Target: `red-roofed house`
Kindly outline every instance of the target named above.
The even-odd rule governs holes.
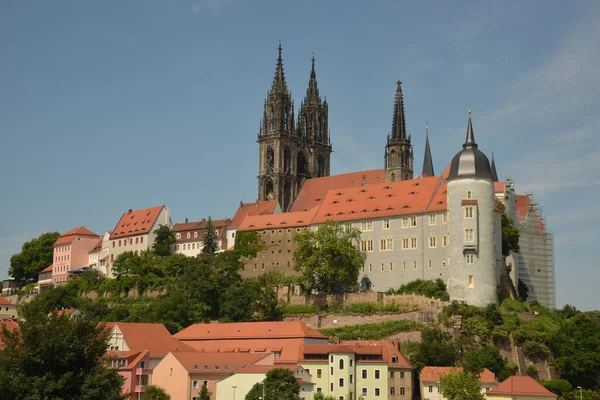
[[[244,219],[248,216],[254,216],[271,214],[282,213],[281,208],[277,201],[273,200],[268,201],[258,201],[247,203],[240,202],[238,209],[228,225],[226,230],[227,244],[226,246],[228,249],[235,245],[235,234]]]
[[[140,400],[143,393],[147,386],[151,384],[152,370],[150,367],[149,350],[142,350],[140,351],[113,351],[108,353],[111,367],[115,368],[118,372],[125,380],[122,389],[122,393],[126,394],[130,393],[130,400]]]
[[[161,226],[167,226],[172,229],[172,224],[169,215],[169,209],[164,205],[151,208],[139,210],[135,210],[130,209],[124,213],[110,235],[110,242],[107,269],[107,276],[112,276],[112,266],[119,255],[125,252],[130,251],[136,254],[152,249],[153,244],[156,236],[155,231]]]
[[[178,223],[173,226],[173,231],[175,235],[175,252],[181,254],[192,257],[196,256],[202,252],[203,244],[203,240],[208,222],[204,219],[198,222],[188,222],[187,217],[184,223]],[[226,230],[231,220],[227,218],[225,219],[211,221],[215,230],[215,235],[217,243],[217,253],[227,249],[227,239]]]
[[[65,284],[69,277],[69,272],[87,267],[89,259],[89,253],[96,245],[100,236],[82,226],[73,229],[61,235],[54,244],[54,258],[52,276],[53,284]]]
[[[18,318],[17,309],[16,305],[6,298],[7,297],[0,296],[0,319],[13,319]]]
[[[459,372],[463,372],[461,367],[437,367],[425,366],[420,373],[420,378],[421,400],[446,400],[441,393],[440,380],[442,376]],[[479,374],[479,380],[482,386],[482,394],[486,394],[498,384],[494,374],[486,368]]]
[[[17,321],[13,319],[1,319],[0,317],[0,329],[1,331],[4,326],[6,328],[8,332],[14,332],[14,331],[19,329],[19,326]],[[0,350],[4,348],[4,343],[1,337],[0,338]]]
[[[490,399],[499,400],[541,400],[558,399],[557,395],[551,392],[531,377],[527,376],[511,376],[487,393],[487,397]]]

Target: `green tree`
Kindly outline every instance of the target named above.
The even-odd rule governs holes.
[[[78,297],[78,294],[74,287],[67,285],[57,286],[44,291],[37,295],[33,300],[28,303],[24,304],[21,308],[20,314],[23,314],[23,310],[28,309],[30,313],[36,313],[47,314],[51,312],[65,308],[77,308],[81,305],[82,298]]]
[[[560,397],[564,397],[565,395],[573,390],[573,386],[567,381],[563,379],[559,379],[555,380],[542,381],[540,382],[544,387]]]
[[[214,253],[217,251],[218,247],[216,232],[211,217],[209,216],[207,221],[203,239],[203,244],[202,253]]]
[[[507,366],[507,360],[500,355],[499,349],[493,346],[484,346],[486,347],[473,349],[467,352],[463,358],[462,365],[465,371],[477,374],[481,372],[485,368],[486,368],[493,372],[497,377],[501,381],[507,378],[511,373]]]
[[[272,280],[273,274],[263,274],[258,277],[257,282],[256,295],[253,304],[253,312],[254,314],[253,319],[257,321],[279,321],[283,319],[282,307],[277,298],[276,287]]]
[[[131,322],[151,322],[162,323],[173,334],[197,322],[206,321],[210,308],[202,302],[188,296],[176,287],[170,287],[166,294],[162,295],[155,299],[139,318],[133,318],[139,320]]]
[[[20,253],[13,255],[10,260],[9,275],[16,280],[20,281],[30,278],[35,278],[39,272],[53,263],[53,258],[54,244],[60,235],[58,232],[48,232],[23,244]]]
[[[496,207],[501,210],[502,214],[501,220],[502,234],[502,253],[504,257],[508,256],[512,252],[519,252],[519,240],[520,234],[518,229],[514,225],[514,221],[507,215],[504,204],[496,198]]]
[[[449,334],[440,330],[439,328],[429,327],[425,327],[421,333],[421,342],[411,358],[411,362],[415,368],[419,369],[425,366],[453,366],[456,361],[456,350],[455,346],[452,342]]]
[[[211,400],[211,397],[212,393],[208,391],[207,386],[205,385],[203,385],[201,390],[199,394],[199,400]]]
[[[237,231],[236,233],[234,245],[234,250],[238,255],[247,257],[251,258],[255,258],[258,252],[262,251],[267,248],[266,244],[262,240],[260,235],[258,231]]]
[[[445,398],[449,400],[485,400],[481,392],[481,385],[477,376],[477,375],[467,372],[458,372],[456,373],[450,373],[442,376],[440,379],[442,393]]]
[[[253,284],[243,281],[228,287],[221,299],[220,309],[219,313],[223,322],[244,322],[252,320],[253,313],[253,309],[252,305],[256,296],[256,290]]]
[[[72,319],[66,316],[59,317],[55,313],[45,314],[34,308],[24,308],[24,320],[19,323],[20,329],[9,333],[4,327],[0,333],[0,341],[4,342],[4,347],[0,352],[0,391],[2,398],[19,400],[48,399],[62,399],[119,400],[127,398],[121,392],[124,379],[113,369],[109,368],[104,357],[108,342],[108,331],[96,321],[82,317]]]
[[[296,235],[294,239],[298,246],[293,255],[296,271],[301,271],[305,281],[311,289],[321,293],[343,293],[350,287],[356,286],[360,269],[364,264],[363,256],[357,247],[361,232],[355,228],[345,230],[338,222],[329,221],[324,225],[319,226],[317,231],[306,230]]]
[[[156,234],[155,240],[152,247],[155,254],[160,257],[169,257],[172,253],[173,247],[175,243],[175,237],[172,230],[166,225],[160,225],[159,228],[154,231],[155,236]]]
[[[263,397],[263,383],[264,383],[264,388],[265,398],[269,399],[288,400],[300,400],[299,391],[300,393],[300,385],[294,376],[293,372],[287,369],[275,368],[267,372],[264,382],[262,383],[256,383],[248,393],[245,398],[245,400],[257,400]]]
[[[151,385],[146,388],[145,392],[141,395],[141,400],[171,400],[171,396],[163,389],[159,387],[154,385]]]

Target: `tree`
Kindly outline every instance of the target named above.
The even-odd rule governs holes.
[[[472,349],[466,353],[462,361],[462,365],[465,371],[475,374],[479,373],[485,368],[489,369],[492,372],[502,381],[512,374],[508,368],[506,359],[501,356],[498,348],[491,346],[486,346],[479,349]]]
[[[166,391],[159,387],[154,385],[151,385],[146,388],[145,392],[141,395],[141,400],[171,400],[171,397]]]
[[[199,400],[211,400],[211,397],[212,393],[208,391],[207,386],[205,385],[203,385],[201,390],[199,394]]]
[[[262,274],[257,280],[256,296],[253,305],[253,313],[254,311],[253,319],[257,321],[279,321],[283,319],[283,315],[280,302],[279,303],[275,289],[275,284],[272,283],[271,279],[274,274]]]
[[[237,231],[235,237],[234,250],[239,256],[243,256],[251,258],[255,258],[258,252],[262,251],[267,248],[266,244],[262,240],[258,231]]]
[[[219,314],[223,321],[224,322],[242,322],[251,321],[253,314],[253,309],[252,305],[256,296],[256,291],[252,284],[245,281],[243,281],[228,287],[221,299],[221,301]]]
[[[263,383],[264,383],[264,388],[265,398],[269,399],[288,400],[300,400],[299,391],[300,393],[300,386],[291,370],[279,368],[274,368],[267,372],[264,382],[262,383],[256,383],[248,393],[245,398],[245,400],[257,400],[263,397]]]
[[[53,263],[54,255],[54,244],[60,235],[58,232],[48,232],[23,244],[20,253],[13,255],[10,260],[9,275],[16,280],[21,281],[30,278],[36,278],[39,272]]]
[[[442,331],[438,328],[429,327],[425,327],[421,333],[422,340],[419,344],[414,354],[411,358],[411,362],[415,368],[419,369],[425,366],[454,366],[456,359],[456,351],[455,346],[450,340],[450,335]]]
[[[209,216],[207,221],[203,239],[203,244],[202,253],[215,253],[218,249],[218,245],[217,240],[216,233],[211,217]]]
[[[19,329],[9,333],[4,327],[0,333],[0,341],[4,342],[4,349],[0,350],[0,391],[2,398],[19,399],[56,399],[123,400],[128,397],[120,393],[124,380],[115,369],[110,369],[104,357],[108,342],[108,331],[96,321],[84,317],[70,318],[66,316],[59,316],[55,313],[45,314],[37,309],[24,307],[22,311],[23,321],[19,322]]]
[[[440,380],[442,393],[445,398],[449,400],[484,400],[484,397],[481,392],[481,385],[477,376],[477,375],[467,372],[460,372],[456,373],[451,373],[443,375]]]
[[[501,220],[502,234],[502,253],[504,257],[508,256],[512,252],[519,252],[519,240],[520,234],[518,229],[514,225],[514,221],[507,215],[504,204],[496,198],[496,207],[501,210],[502,214]]]
[[[562,379],[553,380],[543,381],[540,382],[544,387],[552,392],[562,398],[568,393],[572,391],[573,389],[572,385],[567,381]]]
[[[319,226],[317,231],[306,230],[296,235],[293,240],[299,245],[294,253],[295,270],[302,272],[304,279],[310,288],[321,293],[344,293],[348,288],[356,286],[360,269],[364,264],[364,257],[357,248],[360,237],[360,231],[356,229],[345,229],[337,222],[328,221],[325,225]]]
[[[160,227],[153,232],[156,236],[152,247],[155,254],[160,257],[169,257],[172,253],[173,247],[175,243],[175,237],[171,229],[166,225],[160,225]]]

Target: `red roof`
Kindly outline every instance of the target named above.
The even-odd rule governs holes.
[[[463,371],[462,367],[436,367],[426,366],[421,370],[420,374],[420,378],[421,382],[440,382],[441,377],[447,374],[461,372]],[[483,384],[496,384],[497,382],[495,376],[491,371],[485,368],[479,375],[479,381]]]
[[[69,309],[65,309],[59,310],[57,312],[57,316],[61,316],[64,315],[68,316],[79,310],[76,308],[67,308]]]
[[[59,237],[54,244],[54,246],[62,245],[70,243],[74,240],[79,236],[98,237],[98,235],[84,227],[80,226],[81,227],[74,228],[67,232],[59,236]]]
[[[173,226],[173,232],[181,232],[197,230],[205,230],[207,225],[207,220],[201,220],[203,221],[194,222],[190,222],[178,223]],[[227,218],[226,219],[216,220],[212,220],[213,226],[216,229],[220,229],[226,227],[231,220]]]
[[[2,296],[0,296],[0,306],[15,306],[15,304],[14,304],[6,298]]]
[[[19,329],[19,326],[17,322],[11,319],[8,319],[4,320],[0,320],[0,330],[1,332],[3,326],[11,333]],[[1,337],[0,338],[0,349],[4,349],[4,344]]]
[[[174,337],[180,340],[215,340],[238,339],[268,339],[291,338],[310,338],[327,339],[327,337],[314,329],[299,321],[291,321],[289,322],[282,321],[278,322],[250,322],[228,323],[204,324],[201,323],[192,325],[174,335]]]
[[[39,274],[48,272],[52,272],[53,270],[53,264],[50,265],[38,273]]]
[[[440,177],[425,177],[406,181],[382,183],[328,191],[312,223],[323,223],[329,220],[343,221],[347,220],[368,219],[390,216],[424,213],[433,198],[440,181]]]
[[[167,353],[178,350],[183,351],[191,351],[192,349],[187,345],[174,338],[162,324],[154,323],[136,323],[114,322],[109,322],[105,324],[108,329],[111,329],[117,325],[123,334],[123,338],[129,348],[130,351],[136,351],[149,350],[151,358],[163,358]]]
[[[200,373],[204,374],[209,373],[221,374],[226,373],[235,373],[251,366],[257,362],[272,355],[269,353],[210,353],[193,351],[187,352],[183,352],[177,351],[172,353],[182,365],[189,373]]]
[[[375,170],[369,170],[310,179],[305,181],[292,206],[289,212],[307,211],[316,206],[320,205],[329,190],[338,189],[342,189],[354,187],[358,187],[362,184],[363,180],[369,185],[380,183],[385,181],[385,169],[377,169]]]
[[[505,182],[500,181],[498,182],[494,182],[494,192],[497,193],[504,193],[505,191]]]
[[[233,217],[230,224],[229,224],[228,228],[238,228],[246,216],[252,216],[269,214],[273,214],[277,209],[278,203],[274,200],[270,201],[258,201],[250,203],[244,203],[240,202],[240,205],[236,213]]]
[[[93,249],[88,252],[91,253],[92,253],[100,251],[102,249],[103,237],[100,237],[98,241]]]
[[[529,213],[533,213],[533,218],[538,221],[538,226],[541,231],[545,231],[545,228],[538,212],[534,205],[532,204],[530,196],[526,195],[515,195],[515,209],[517,216],[519,220],[523,220],[528,217]]]
[[[250,231],[264,229],[302,227],[310,225],[317,211],[318,207],[315,207],[308,211],[293,212],[272,214],[253,216],[246,216],[238,228],[241,231]]]
[[[124,213],[110,236],[110,239],[141,235],[150,233],[150,229],[152,228],[164,206],[156,206],[156,207],[128,212]]]
[[[551,397],[556,399],[558,396],[547,389],[535,380],[529,376],[511,376],[488,392],[487,396],[501,395],[518,396],[545,397]]]
[[[357,341],[344,341],[339,344],[308,344],[300,347],[299,359],[303,359],[306,361],[312,361],[304,357],[307,355],[327,355],[331,353],[353,353],[359,355],[381,356],[381,360],[359,360],[356,362],[384,362],[391,366],[409,368],[413,368],[409,361],[397,348],[391,341],[371,341],[359,340]]]

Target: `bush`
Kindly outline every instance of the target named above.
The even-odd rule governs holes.
[[[538,371],[537,367],[533,364],[528,364],[526,368],[526,371],[527,375],[532,376],[532,377],[536,375],[538,372]]]
[[[549,352],[549,348],[545,344],[538,342],[530,340],[526,340],[523,344],[522,348],[525,355],[532,357],[541,357],[547,355]]]
[[[313,315],[319,313],[319,309],[316,305],[304,304],[302,305],[284,305],[282,308],[282,312],[284,316],[305,315]]]
[[[413,311],[415,310],[415,307],[407,304],[391,304],[369,303],[353,303],[355,304],[350,304],[344,307],[341,311],[345,313],[357,315],[368,315],[380,313],[403,313]]]
[[[528,312],[529,310],[526,304],[517,300],[507,298],[503,300],[500,306],[500,308],[506,311],[519,312]]]
[[[517,373],[519,368],[517,363],[514,361],[511,360],[507,362],[507,369],[511,371],[513,375]]]
[[[567,381],[562,379],[553,380],[543,381],[540,382],[544,387],[560,397],[565,397],[563,396],[573,390],[572,385]]]
[[[434,281],[430,280],[423,280],[419,279],[402,285],[396,291],[392,290],[388,291],[388,294],[417,294],[432,298],[439,299],[445,301],[449,301],[449,297],[444,281],[438,278]]]
[[[369,340],[379,340],[400,332],[407,332],[420,330],[423,326],[421,323],[405,320],[395,320],[393,321],[387,321],[379,323],[366,324],[350,326],[331,328],[321,329],[320,332],[330,338],[336,338],[342,340],[356,340],[360,339]]]

